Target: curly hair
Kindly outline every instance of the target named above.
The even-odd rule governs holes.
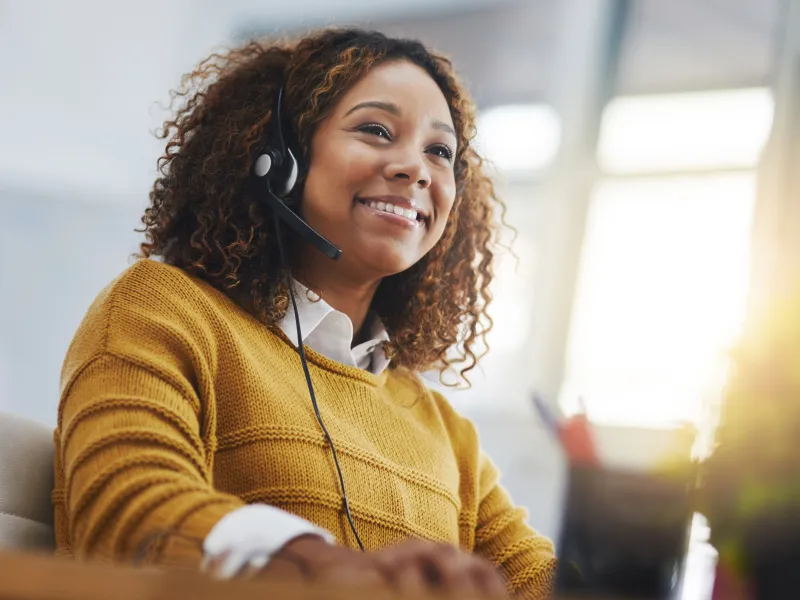
[[[158,164],[159,175],[150,193],[150,204],[142,218],[144,238],[139,257],[156,256],[199,277],[241,302],[269,327],[285,316],[290,301],[268,206],[252,194],[248,183],[252,162],[270,134],[270,121],[278,90],[284,86],[284,105],[289,108],[289,122],[305,159],[315,130],[336,105],[338,99],[373,67],[387,61],[406,60],[423,68],[439,86],[448,104],[458,137],[455,171],[458,194],[441,239],[428,254],[406,271],[385,278],[379,285],[371,307],[386,326],[390,339],[384,346],[393,368],[403,367],[418,372],[437,367],[441,376],[452,366],[461,364],[460,377],[469,385],[466,374],[488,350],[485,338],[493,323],[486,310],[491,301],[489,286],[493,276],[493,259],[497,238],[496,209],[500,209],[500,223],[505,211],[471,141],[475,132],[476,110],[447,58],[432,52],[417,41],[391,38],[377,32],[352,29],[324,29],[294,41],[271,42],[251,41],[238,48],[211,55],[185,76],[171,98],[181,105],[155,135],[168,141]],[[294,233],[285,227],[283,233],[290,248],[298,242]]]

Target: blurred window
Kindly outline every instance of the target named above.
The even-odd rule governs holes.
[[[741,329],[748,295],[750,236],[756,189],[755,169],[772,123],[772,99],[768,89],[723,91],[614,99],[604,113],[597,159],[604,174],[593,192],[586,227],[560,401],[566,412],[572,412],[582,395],[593,420],[604,423],[655,426],[681,421],[699,422],[707,402],[718,392],[725,365],[725,354]]]
[[[540,104],[526,104],[522,105],[503,105],[490,108],[480,113],[477,122],[478,133],[475,143],[478,152],[505,175],[534,174],[540,173],[550,166],[558,151],[561,136],[560,119],[558,114],[551,106]]]
[[[772,122],[773,102],[770,90],[763,88],[617,98],[609,104],[604,112],[598,149],[598,160],[602,169],[609,174],[639,174],[675,171],[705,171],[717,169],[741,168],[748,169],[755,167],[768,136]]]

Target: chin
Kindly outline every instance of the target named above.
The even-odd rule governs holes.
[[[373,248],[357,253],[362,258],[359,262],[370,270],[378,273],[382,276],[390,276],[404,271],[412,266],[419,260],[386,248]]]
[[[361,236],[357,234],[348,237],[342,248],[343,252],[342,258],[347,258],[355,272],[361,271],[380,277],[387,277],[404,271],[416,264],[425,254],[425,250],[418,240],[401,239],[371,235],[367,236]]]
[[[397,258],[393,258],[387,257],[381,260],[376,257],[371,257],[369,264],[370,269],[381,274],[382,277],[386,277],[391,276],[406,270],[411,267],[414,263],[407,260],[401,260]]]

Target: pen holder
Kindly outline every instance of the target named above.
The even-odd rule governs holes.
[[[559,565],[556,577],[556,589],[559,594],[575,598],[580,597],[651,600],[671,600],[677,597],[682,578],[692,518],[691,473],[658,475],[651,473],[594,467],[571,466],[570,470],[559,547]]]

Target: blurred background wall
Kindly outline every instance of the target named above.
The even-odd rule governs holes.
[[[293,34],[321,25],[353,23],[420,40],[450,55],[480,107],[479,146],[492,163],[517,236],[513,246],[520,261],[501,256],[495,288],[495,328],[488,339],[493,350],[475,373],[471,390],[446,392],[457,408],[474,419],[517,501],[529,508],[533,525],[550,536],[557,533],[562,466],[559,453],[531,410],[533,390],[570,413],[581,396],[598,428],[603,453],[617,461],[648,460],[674,442],[676,424],[707,425],[725,376],[725,354],[760,297],[792,274],[798,249],[797,169],[798,119],[798,6],[793,0],[361,0],[139,0],[133,3],[92,0],[0,0],[0,409],[54,424],[60,365],[74,331],[97,292],[128,265],[140,239],[136,231],[163,145],[151,134],[165,118],[170,89],[209,51],[254,37]]]

